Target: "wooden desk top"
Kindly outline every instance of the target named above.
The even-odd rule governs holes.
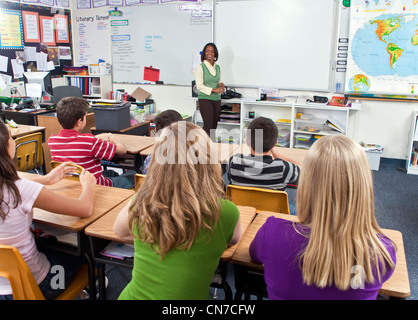
[[[86,235],[94,237],[118,242],[127,243],[133,243],[133,241],[128,241],[119,237],[113,230],[113,225],[116,218],[121,209],[132,199],[129,198],[114,208],[99,219],[94,222],[85,229]],[[241,225],[243,232],[248,228],[255,216],[256,212],[255,208],[250,207],[238,206],[240,212],[241,218]],[[238,243],[226,249],[221,257],[221,261],[227,261],[231,259],[238,245]]]
[[[52,226],[67,230],[72,232],[76,232],[80,231],[112,209],[123,201],[133,196],[135,192],[132,190],[96,185],[94,193],[94,201],[93,212],[90,217],[82,218],[75,217],[57,214],[36,208],[34,208],[34,220]],[[81,192],[81,184],[77,181],[64,179],[53,185],[45,186],[49,189],[64,196],[74,198],[78,198]],[[22,172],[18,172],[21,178],[30,179],[33,174]]]
[[[276,147],[274,148],[278,149],[279,154],[281,154],[287,158],[285,159],[291,159],[301,167],[305,156],[308,151],[308,150],[304,149],[300,149],[283,147]],[[233,154],[241,153],[245,155],[249,155],[250,153],[250,147],[245,144],[241,144],[239,148],[235,150]]]
[[[28,125],[20,124],[18,128],[13,128],[7,125],[10,129],[12,137],[13,138],[15,138],[38,132],[42,132],[45,131],[46,128],[44,127]]]
[[[217,146],[216,155],[221,163],[228,163],[229,159],[234,152],[235,150],[239,149],[240,146],[236,144],[222,143],[215,143],[213,144]],[[154,146],[151,146],[141,151],[140,154],[142,156],[147,156],[150,154],[154,151]]]
[[[112,135],[117,136],[121,142],[125,147],[127,149],[127,153],[132,154],[138,154],[143,150],[155,144],[155,137],[142,136],[119,134],[112,133]]]
[[[240,212],[240,218],[241,226],[243,234],[244,234],[248,227],[249,227],[256,215],[256,209],[252,207],[241,206],[237,206]],[[239,245],[239,241],[238,243],[234,245],[227,248],[222,255],[220,259],[222,261],[227,261],[231,260],[235,252]]]
[[[397,247],[397,262],[393,275],[383,284],[378,293],[399,298],[407,298],[410,294],[410,285],[406,262],[403,240],[402,235],[399,231],[387,229],[382,229],[383,233],[395,243]],[[269,216],[273,216],[291,221],[297,222],[298,220],[297,216],[262,211],[257,216],[244,234],[235,253],[232,258],[232,262],[238,264],[246,266],[254,269],[263,270],[264,266],[256,263],[252,260],[249,254],[249,247],[257,232]]]

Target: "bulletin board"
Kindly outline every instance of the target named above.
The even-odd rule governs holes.
[[[62,75],[64,66],[73,66],[72,56],[71,15],[71,10],[34,5],[0,1],[0,56],[3,64],[0,73],[12,76],[12,81],[23,80],[23,75],[16,78],[12,64],[22,66],[24,71],[29,67],[34,67],[39,71],[49,71],[52,77]],[[35,57],[38,52],[42,52],[48,55],[47,60],[53,62],[48,65],[54,69],[48,70],[39,70]]]

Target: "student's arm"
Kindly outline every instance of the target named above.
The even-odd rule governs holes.
[[[298,166],[299,167],[301,167],[302,163],[297,159],[294,159],[285,155],[281,154],[277,148],[273,148],[271,151],[271,156],[272,154],[273,159],[277,159],[279,158],[286,161],[290,162]]]
[[[73,173],[75,173],[77,169],[73,166],[71,166],[71,162],[65,162],[53,169],[46,175],[34,175],[31,179],[31,180],[39,183],[45,185],[49,185],[54,184],[58,182],[67,176],[69,176]]]
[[[130,200],[125,207],[120,211],[116,219],[115,220],[113,227],[114,232],[122,238],[126,240],[132,240],[133,238],[129,228],[129,208],[131,204]]]
[[[116,145],[116,148],[115,153],[120,155],[125,154],[126,154],[126,147],[121,143],[119,138],[116,136],[112,135],[112,133],[103,133],[101,134],[95,135],[95,137],[103,141],[105,141]]]
[[[34,203],[34,207],[60,214],[81,217],[87,217],[92,214],[93,204],[93,197],[94,199],[93,191],[96,184],[96,179],[93,174],[85,170],[84,169],[80,175],[80,182],[82,186],[82,191],[78,199],[62,196],[44,187],[42,189]]]
[[[126,154],[126,147],[121,143],[119,138],[117,136],[111,135],[110,138],[109,142],[114,144],[116,145],[116,149],[115,153],[120,155],[125,154]]]
[[[226,245],[231,246],[239,242],[241,238],[243,233],[241,225],[241,220],[240,222],[241,217],[239,217],[234,230],[234,233],[230,242]]]

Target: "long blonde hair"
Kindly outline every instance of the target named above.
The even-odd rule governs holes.
[[[218,220],[220,213],[220,206],[219,199],[224,197],[224,188],[221,167],[218,161],[211,161],[211,153],[214,149],[212,142],[206,133],[199,127],[189,122],[181,121],[163,129],[160,136],[157,140],[147,174],[143,183],[130,207],[130,218],[129,222],[130,230],[137,227],[139,239],[149,244],[163,258],[166,253],[174,248],[183,249],[189,249],[202,228],[211,233]]]
[[[300,222],[309,227],[310,231],[308,244],[300,258],[304,283],[322,288],[333,285],[342,290],[348,289],[350,285],[352,266],[361,266],[364,271],[364,279],[367,284],[374,281],[373,270],[380,280],[379,262],[382,264],[382,274],[386,273],[386,263],[390,268],[394,268],[394,262],[385,247],[379,239],[381,232],[374,215],[374,202],[372,174],[364,150],[356,143],[345,136],[337,135],[323,137],[314,143],[307,154],[304,160],[297,193],[297,214]]]

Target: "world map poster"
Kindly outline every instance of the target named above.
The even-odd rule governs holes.
[[[349,39],[349,49],[345,87],[345,92],[364,95],[395,95],[418,96],[418,0],[351,0]]]

